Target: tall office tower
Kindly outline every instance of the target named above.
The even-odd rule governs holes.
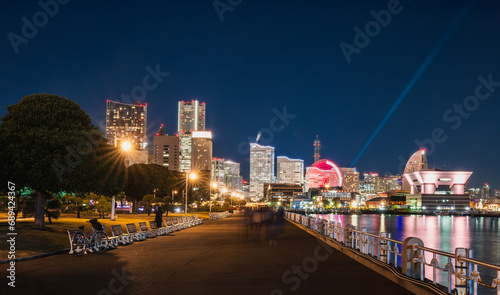
[[[212,162],[212,135],[211,131],[193,131],[191,135],[192,136],[191,155],[191,170],[196,171],[203,171],[201,170],[209,171],[211,170]]]
[[[351,168],[341,167],[339,169],[342,175],[343,181],[342,186],[342,190],[345,192],[359,192],[359,172],[355,170],[357,169],[355,168]]]
[[[216,157],[212,158],[211,181],[215,183],[219,186],[224,186],[224,182],[225,176],[224,166],[225,160],[221,158],[214,158]]]
[[[263,199],[264,195],[264,189],[263,185],[266,183],[272,183],[274,178],[274,168],[275,148],[270,146],[262,146],[256,143],[250,143],[250,198],[253,200],[258,200]]]
[[[481,190],[481,199],[487,199],[491,198],[491,190],[490,186],[486,183],[485,184]]]
[[[241,176],[240,175],[240,163],[238,163],[230,161],[225,161],[224,164],[224,182],[226,186],[229,191],[235,191],[239,193],[243,193],[243,180]]]
[[[230,161],[224,161],[224,174],[227,175],[240,176],[240,163],[238,163]]]
[[[133,148],[137,150],[148,149],[147,126],[147,104],[133,103],[135,104],[127,104],[109,100],[107,100],[106,107],[106,136],[108,143],[117,146],[121,146],[122,142],[126,141],[131,143]]]
[[[289,184],[304,185],[304,161],[300,159],[291,159],[285,156],[277,156],[277,183]]]
[[[500,198],[500,189],[495,189],[494,192],[494,197],[496,198]]]
[[[153,139],[153,163],[159,165],[164,166],[173,171],[180,171],[180,162],[179,158],[180,152],[180,140],[178,136],[160,135],[160,131]]]
[[[191,164],[192,154],[191,156],[192,148],[192,137],[190,133],[186,134],[179,134],[180,142],[180,172],[187,172],[191,170]]]
[[[425,149],[421,149],[413,154],[408,161],[406,165],[404,170],[404,174],[419,171],[428,169],[427,157],[426,156]],[[402,190],[409,191],[413,185],[409,183],[406,178],[403,178],[402,186]]]
[[[129,148],[126,153],[126,166],[134,164],[147,164],[149,156],[147,132],[147,104],[141,104],[137,102],[133,104],[128,104],[107,100],[106,107],[106,136],[108,143],[120,148],[126,143],[130,143]]]
[[[189,133],[192,131],[205,131],[205,124],[206,104],[203,102],[200,104],[198,100],[193,100],[189,102],[179,101],[178,106],[178,132],[180,135]]]
[[[314,142],[314,162],[316,162],[320,160],[320,155],[321,143],[317,134],[316,139]]]

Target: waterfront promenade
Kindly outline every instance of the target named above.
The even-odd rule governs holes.
[[[266,237],[266,229],[262,227],[262,235],[259,242],[253,234],[246,240],[244,218],[240,214],[229,218],[213,221],[166,236],[150,239],[127,246],[123,246],[100,255],[90,254],[80,258],[69,254],[63,254],[35,260],[17,263],[16,288],[7,290],[11,294],[48,294],[249,294],[413,294],[405,289],[357,262],[319,242],[315,238],[289,222],[284,223],[284,236],[271,245]],[[3,295],[6,287],[5,278],[0,290]]]

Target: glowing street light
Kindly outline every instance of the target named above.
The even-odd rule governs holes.
[[[126,141],[125,140],[122,144],[122,148],[124,151],[128,151],[130,150],[132,146],[130,142]]]
[[[188,183],[189,179],[193,180],[196,179],[197,175],[195,174],[197,173],[191,172],[192,173],[186,172],[186,181],[185,198],[185,215],[187,215],[187,203],[188,187]]]
[[[211,213],[212,201],[212,188],[217,189],[218,185],[218,183],[216,182],[212,182],[210,186],[209,198],[210,204],[210,210],[209,210]]]

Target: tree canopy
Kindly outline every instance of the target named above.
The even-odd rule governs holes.
[[[162,197],[169,196],[173,190],[177,189],[178,181],[173,172],[162,166],[154,164],[134,164],[127,168],[127,181],[125,185],[125,193],[127,197],[135,201],[141,201],[145,195],[156,195],[156,197]]]
[[[109,195],[118,193],[123,189],[125,170],[123,156],[119,150],[107,144],[98,128],[92,124],[90,116],[74,101],[52,94],[33,94],[25,97],[16,104],[7,107],[7,113],[1,118],[0,127],[0,160],[4,168],[0,170],[0,178],[15,183],[17,189],[28,188],[37,192],[36,200],[35,223],[37,227],[44,228],[45,193],[65,191],[70,192],[93,192]]]

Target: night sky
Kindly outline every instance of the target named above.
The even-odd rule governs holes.
[[[420,147],[415,141],[436,137],[434,148],[427,146],[431,168],[460,169],[474,171],[468,187],[478,187],[487,182],[494,188],[500,188],[498,149],[500,145],[498,114],[500,107],[500,86],[486,80],[500,81],[500,1],[427,1],[392,0],[296,1],[257,1],[219,0],[218,5],[232,8],[219,16],[211,0],[203,1],[72,1],[63,5],[44,23],[42,9],[36,1],[2,1],[0,86],[2,90],[0,114],[5,113],[7,106],[32,93],[52,93],[77,101],[98,126],[105,119],[105,99],[123,101],[122,97],[141,87],[149,68],[165,73],[142,101],[148,104],[148,130],[150,141],[162,122],[168,134],[176,133],[177,101],[197,99],[207,103],[207,128],[214,133],[214,155],[242,163],[242,174],[247,178],[249,173],[248,144],[262,130],[259,143],[275,146],[277,154],[304,159],[307,166],[313,163],[313,142],[317,133],[323,144],[322,156],[346,167],[353,164],[360,172],[401,173],[400,154],[405,160]],[[10,39],[15,35],[23,39],[23,16],[31,22],[38,15],[39,30],[14,47]],[[381,12],[383,25],[373,23],[372,11],[388,10],[389,5],[390,20]],[[359,47],[355,47],[356,26],[364,32],[367,24],[371,37],[357,39]],[[340,47],[343,41],[354,50],[348,62]],[[273,118],[285,108],[289,117],[287,124]],[[490,97],[483,100],[475,99],[477,85],[483,85],[478,94]],[[458,108],[465,103],[470,111]],[[272,139],[269,127],[274,123]]]

